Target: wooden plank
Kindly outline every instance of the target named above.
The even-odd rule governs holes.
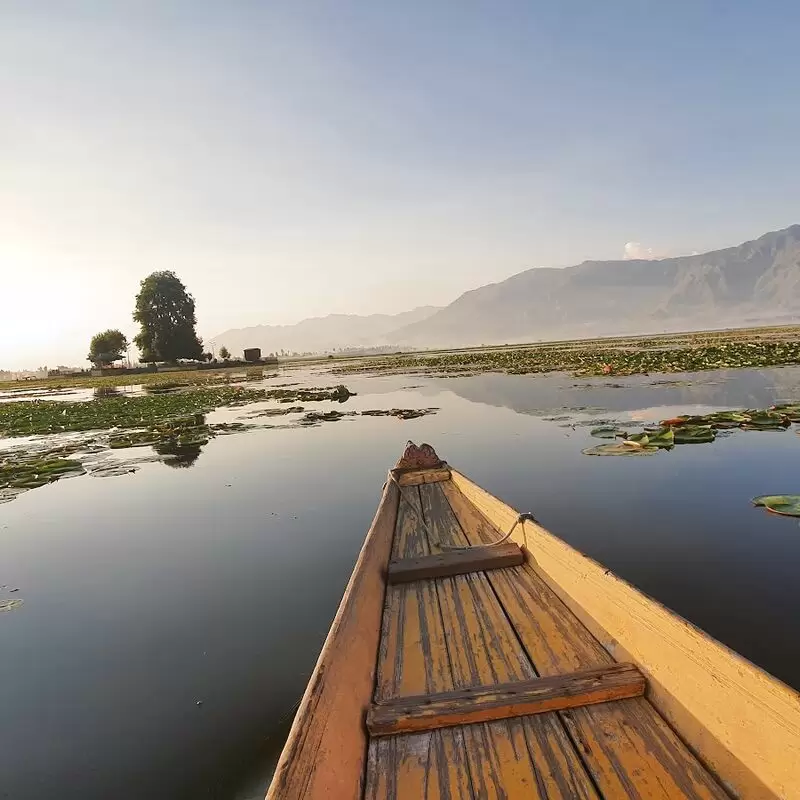
[[[547,713],[529,719],[517,719],[446,728],[422,733],[370,738],[365,795],[370,800],[428,799],[526,797],[553,800],[597,800],[597,795],[564,729],[555,714]],[[388,604],[394,593],[412,593],[419,599],[414,609],[426,628],[447,637],[443,647],[438,640],[433,652],[447,654],[435,670],[427,671],[418,665],[412,668],[404,660],[417,658],[420,631],[407,612],[401,624],[388,626],[401,644],[382,643],[380,674],[384,676],[380,690],[382,698],[429,693],[428,684],[436,680],[446,691],[456,688],[449,656],[464,642],[461,635],[454,636],[444,626],[456,626],[456,619],[442,614],[440,590],[444,584],[474,582],[474,576],[450,578],[387,587],[387,606],[383,624],[396,613]],[[484,578],[485,598],[491,601],[498,624],[505,625],[505,632],[486,631],[486,641],[496,641],[505,633],[517,651],[508,654],[512,665],[505,674],[521,677],[533,677],[533,672]],[[460,676],[476,674],[478,684],[487,682],[480,676],[502,672],[498,662],[507,656],[491,653],[471,667],[467,658],[457,662]],[[425,550],[430,548],[424,528],[415,528],[416,541],[413,545],[403,533],[404,521],[399,518],[395,552],[406,553],[412,549]],[[464,538],[442,528],[436,531],[436,541],[464,543]],[[415,508],[419,498],[419,490],[409,497]],[[515,653],[523,658],[514,667]],[[397,547],[398,541],[404,541],[403,549]],[[409,520],[415,512],[408,508]],[[421,595],[423,589],[433,594]]]
[[[376,700],[448,690],[452,684],[441,613],[435,586],[430,581],[387,586],[375,696]],[[473,798],[466,761],[463,736],[458,728],[404,736],[372,738],[369,745],[364,797],[368,800],[415,798],[466,800]],[[430,553],[430,545],[423,525],[419,489],[415,486],[402,489],[407,501],[400,502],[392,557],[399,558]]]
[[[547,714],[462,726],[474,796],[481,798],[529,797],[554,799],[597,798],[595,789],[556,713]],[[441,606],[454,690],[533,678],[535,673],[485,575],[475,573],[435,580]],[[425,520],[434,539],[447,545],[465,545],[469,543],[452,512],[442,490],[445,483],[419,487]]]
[[[450,687],[446,644],[437,595],[433,585],[422,583],[387,586],[375,694],[376,701],[397,696],[442,691]],[[413,555],[421,556],[431,552],[421,521],[422,515],[418,487],[403,488],[405,500],[399,505],[393,551],[400,558]]]
[[[699,762],[648,701],[642,698],[566,711],[561,714],[602,792],[613,796],[682,797],[721,797],[726,795],[702,766],[709,768],[734,795],[747,798],[777,796],[739,758],[724,756],[702,736],[687,736],[679,726],[678,731],[701,758]],[[645,665],[619,646],[603,628],[587,626],[574,601],[567,604],[538,570],[550,559],[551,539],[581,560],[571,565],[575,572],[570,579],[580,584],[590,564],[596,566],[604,579],[603,569],[531,523],[524,522],[529,552],[527,565],[487,575],[539,673],[545,675],[611,663],[615,657],[636,663],[648,680],[648,696],[652,696],[652,674]],[[456,473],[444,490],[463,526],[473,533],[476,542],[494,537],[516,519],[518,513]],[[700,680],[718,698],[717,720],[728,714],[713,674],[703,675],[693,669],[684,681]],[[634,634],[642,621],[635,616],[621,618],[614,630],[618,642]],[[588,607],[608,601],[601,588],[599,598],[587,591],[580,596]],[[670,660],[671,633],[667,631],[664,641],[659,643],[660,658]],[[649,604],[655,603],[625,584],[627,590]],[[650,636],[659,639],[662,627],[653,626]],[[772,727],[776,722],[761,715],[763,725]],[[690,705],[683,713],[691,714],[694,710]],[[730,699],[742,710],[739,699]],[[754,738],[752,748],[760,748]],[[630,794],[632,784],[638,794]],[[695,693],[684,688],[684,695]],[[748,692],[744,684],[738,690]],[[592,581],[595,591],[599,583]]]
[[[462,550],[451,550],[420,557],[390,561],[387,579],[390,584],[442,577],[520,565],[524,562],[524,556],[517,543],[507,542],[493,547],[483,546]]]
[[[399,511],[396,530],[392,550],[392,560],[406,558],[417,557],[429,554],[431,550],[424,531],[423,518],[418,487],[406,487],[401,490],[402,494],[399,504]]]
[[[442,482],[450,480],[450,468],[433,468],[431,469],[416,470],[405,472],[400,472],[397,476],[397,480],[400,486],[412,486],[430,483]]]
[[[641,696],[645,690],[645,679],[637,668],[630,664],[616,664],[610,667],[495,685],[414,697],[404,697],[380,704],[374,704],[367,712],[367,726],[372,736],[432,730],[445,727],[517,717]]]
[[[425,733],[373,738],[370,743],[368,770],[364,796],[364,800],[404,800],[408,798],[424,798],[428,800],[473,800],[475,796],[472,791],[469,772],[466,762],[466,749],[461,729],[449,728]]]
[[[383,578],[390,555],[398,507],[399,490],[392,482],[387,482],[379,506],[296,716],[266,797],[271,800],[324,800],[361,797],[368,741],[362,721],[374,688],[385,584]]]
[[[683,744],[644,697],[616,703],[576,708],[561,715],[603,795],[610,796],[664,798],[722,798],[726,796],[715,780]],[[492,583],[513,625],[540,674],[549,675],[561,673],[566,669],[586,667],[611,658],[580,622],[544,584],[538,582],[535,574],[528,566],[512,570],[518,573]]]

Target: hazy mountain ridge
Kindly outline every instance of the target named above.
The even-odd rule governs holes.
[[[519,273],[504,281],[466,292],[445,308],[426,319],[394,332],[393,338],[405,346],[456,346],[562,337],[751,324],[793,320],[800,317],[800,224],[739,245],[703,254],[654,260],[588,261],[565,269],[536,268]]]
[[[343,348],[394,345],[402,347],[463,346],[577,337],[771,324],[787,324],[800,321],[800,225],[793,225],[739,245],[706,253],[655,260],[588,261],[566,268],[541,267],[523,271],[503,281],[470,290],[442,309],[426,305],[398,315],[335,315],[308,319],[290,326],[258,326],[227,331],[214,338],[217,349],[224,344],[235,355],[245,347],[261,347],[263,351],[324,352]]]
[[[323,352],[341,348],[378,346],[395,344],[390,335],[395,330],[424,320],[441,309],[434,306],[421,306],[409,311],[394,315],[378,314],[362,316],[358,315],[333,314],[323,317],[308,318],[294,325],[262,325],[228,330],[212,339],[217,350],[225,345],[233,355],[240,354],[245,347],[261,347],[264,353],[285,351],[294,352]]]

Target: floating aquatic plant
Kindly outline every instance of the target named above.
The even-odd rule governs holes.
[[[776,514],[787,516],[800,517],[800,495],[764,495],[753,498],[752,502],[756,506],[764,507],[769,511]]]
[[[337,364],[333,371],[340,374],[382,371],[405,373],[413,372],[455,374],[459,375],[490,371],[497,371],[515,374],[568,371],[578,375],[622,375],[700,371],[716,369],[753,368],[800,363],[800,344],[796,328],[776,328],[717,332],[701,332],[688,334],[558,342],[431,353],[417,353],[370,357]]]
[[[639,444],[635,442],[621,441],[623,442],[604,444],[584,449],[582,454],[596,456],[618,456],[622,457],[643,456],[653,455],[658,452],[658,448]]]

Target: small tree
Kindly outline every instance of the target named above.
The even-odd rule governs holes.
[[[223,346],[220,349],[220,356],[222,359],[227,361],[230,357],[231,355],[227,347]]]
[[[175,361],[181,358],[200,359],[202,355],[202,343],[195,331],[196,320],[194,300],[178,277],[171,270],[153,273],[143,280],[136,301],[134,320],[140,324],[141,330],[134,340],[141,351],[143,361]]]
[[[106,364],[122,359],[125,352],[128,346],[127,338],[122,332],[117,329],[108,329],[93,336],[90,343],[90,350],[87,358],[92,362],[99,365]]]

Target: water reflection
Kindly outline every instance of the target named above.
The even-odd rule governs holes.
[[[0,507],[0,586],[19,587],[26,604],[0,619],[4,678],[0,683],[0,796],[37,800],[57,796],[66,800],[172,800],[263,796],[270,764],[317,657],[376,506],[385,474],[409,438],[433,443],[441,455],[490,491],[523,510],[532,510],[546,527],[783,679],[800,687],[800,638],[789,636],[800,613],[800,531],[796,523],[750,507],[751,496],[797,492],[800,473],[800,436],[736,431],[709,446],[682,447],[645,459],[589,458],[580,449],[595,443],[588,426],[564,427],[549,416],[657,419],[686,410],[768,406],[773,400],[800,397],[800,368],[667,377],[676,383],[653,385],[657,377],[614,379],[623,389],[566,375],[448,378],[351,376],[346,383],[357,395],[341,410],[440,407],[438,414],[406,421],[368,415],[316,427],[265,428],[157,449],[177,470],[142,461],[136,474],[101,479],[87,476],[36,489]],[[246,421],[252,407],[220,409],[207,417],[212,423]],[[321,387],[342,380],[324,373],[297,373],[297,380]],[[331,410],[331,403],[307,403],[307,410]],[[76,768],[91,753],[91,769]]]
[[[700,405],[718,408],[764,408],[777,400],[800,398],[800,370],[796,368],[690,373],[671,376],[631,376],[613,380],[576,378],[570,375],[515,376],[491,373],[465,378],[456,377],[438,380],[441,386],[472,402],[508,408],[522,414],[544,416],[556,409],[595,409],[614,412],[631,411],[652,406],[667,407]]]
[[[118,387],[106,386],[95,387],[93,393],[94,399],[104,399],[117,397],[121,397],[123,393]]]
[[[190,468],[195,464],[201,453],[203,445],[198,443],[181,445],[173,442],[167,442],[154,445],[155,452],[162,456],[162,462],[167,466],[174,468]]]

